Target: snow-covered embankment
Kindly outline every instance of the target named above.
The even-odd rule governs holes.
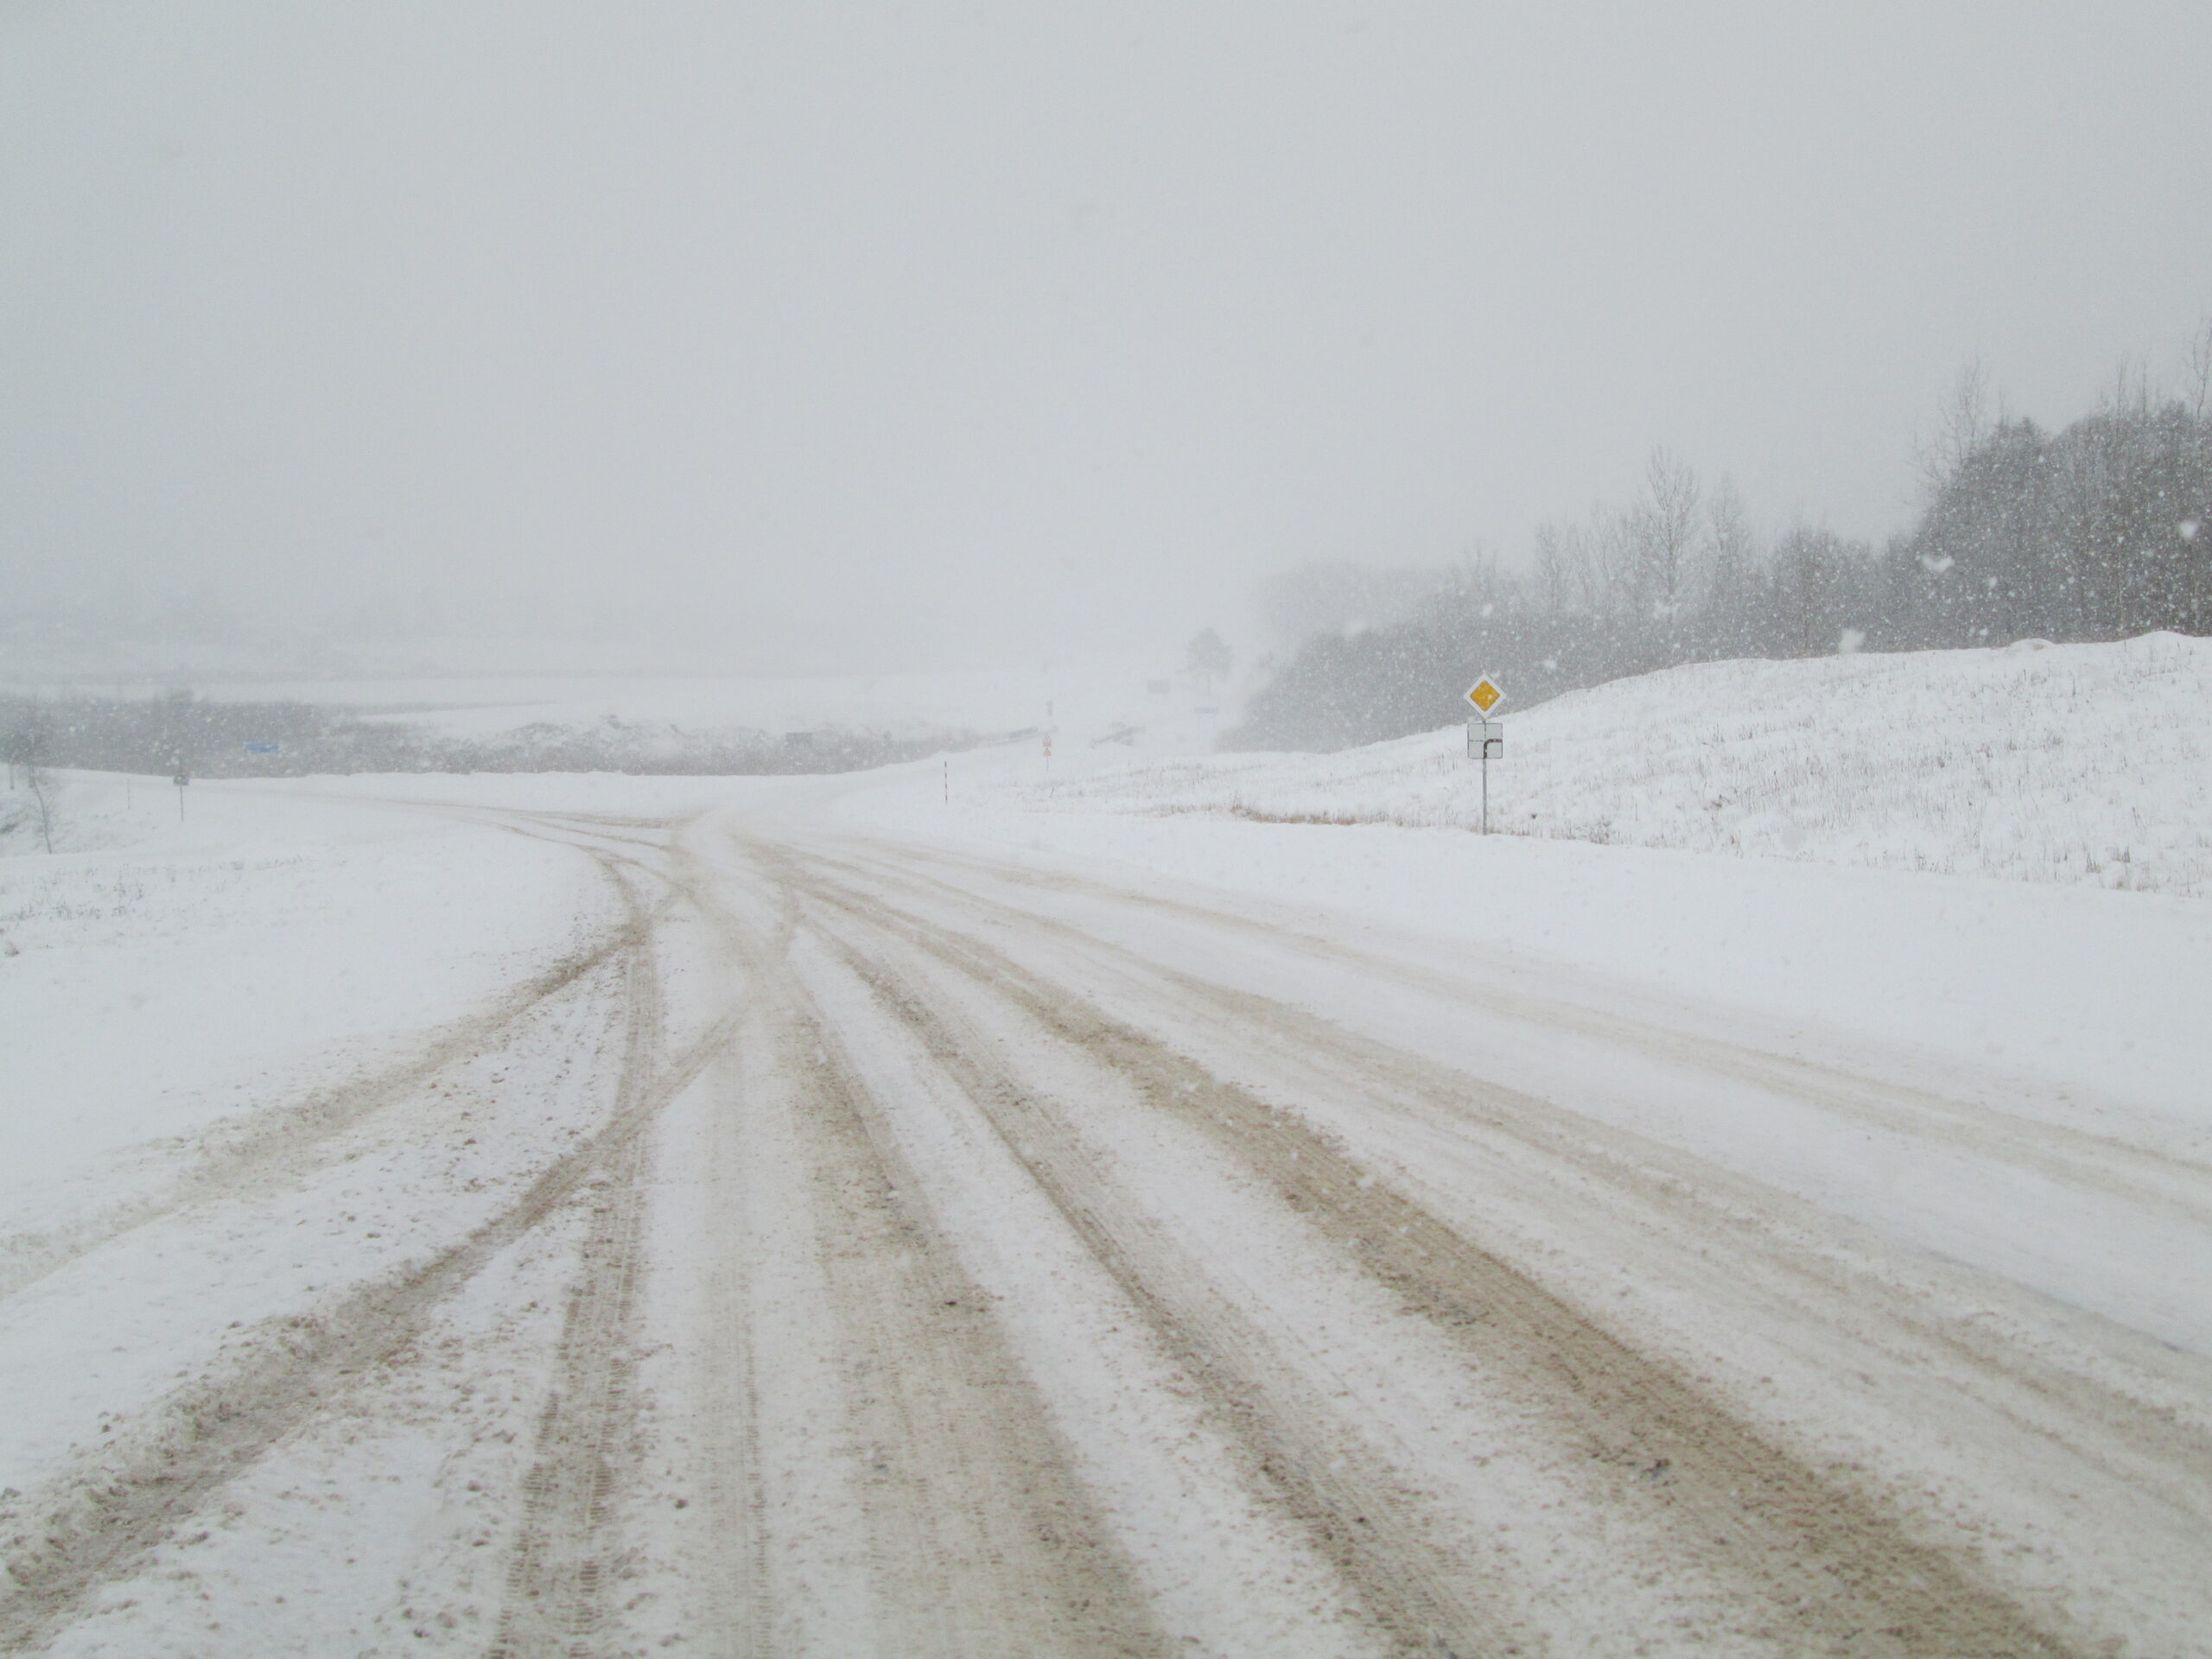
[[[2158,632],[2126,643],[1698,664],[1593,688],[1507,717],[1507,756],[1491,768],[1492,830],[1518,836],[2212,896],[2212,641]],[[1276,821],[1472,828],[1480,818],[1480,780],[1457,728],[1332,755],[1233,754],[1160,764],[1073,758],[1051,782],[1025,781],[1017,798],[1034,808],[1229,815]]]

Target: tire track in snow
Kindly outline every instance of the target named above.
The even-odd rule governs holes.
[[[1977,1104],[1710,1037],[1668,1028],[1503,985],[1485,985],[1477,997],[1444,974],[1192,902],[1134,893],[1083,879],[999,867],[935,850],[901,849],[912,862],[956,870],[1004,884],[1069,893],[1183,918],[1308,954],[1461,1006],[1616,1046],[1701,1074],[1738,1079],[1878,1130],[1954,1148],[2152,1206],[2202,1225],[2212,1225],[2212,1164],[2092,1132]],[[1055,919],[999,904],[969,888],[869,860],[867,872],[880,879],[932,880],[947,896],[996,908],[1029,927],[1065,928]]]
[[[1521,1652],[1541,1643],[1490,1599],[1416,1513],[1419,1497],[1395,1474],[1342,1439],[1311,1383],[1272,1353],[1264,1333],[1184,1264],[1165,1262],[1161,1248],[1093,1173],[1065,1123],[1035,1109],[1032,1096],[977,1057],[981,1045],[950,1030],[884,967],[881,953],[857,947],[833,929],[833,950],[891,1017],[913,1035],[982,1116],[1067,1226],[1122,1289],[1229,1442],[1248,1488],[1310,1539],[1393,1654],[1409,1658]]]
[[[2031,1437],[2065,1444],[2123,1481],[2154,1487],[2203,1525],[2212,1521],[2212,1433],[2169,1370],[2144,1375],[2068,1349],[2027,1342],[2005,1322],[1961,1319],[1899,1294],[1891,1276],[1816,1238],[1809,1205],[1635,1133],[1338,1028],[1296,1007],[1182,975],[1060,923],[922,876],[829,860],[842,877],[887,880],[921,899],[952,899],[1002,925],[1051,935],[1090,960],[1109,959],[1173,1029],[1196,1017],[1219,1029],[1264,1033],[1269,1055],[1304,1068],[1325,1093],[1361,1099],[1373,1111],[1456,1140],[1471,1130],[1524,1150],[1669,1225],[1707,1239],[1729,1239],[1745,1271],[1767,1275],[1784,1300],[1848,1311],[1847,1323],[1912,1367],[1942,1366]],[[1246,931],[1266,931],[1244,918],[1225,918]]]
[[[0,1650],[29,1647],[55,1629],[104,1584],[127,1574],[145,1554],[296,1427],[328,1408],[353,1376],[387,1363],[412,1341],[435,1308],[503,1251],[577,1195],[582,1187],[634,1143],[660,1107],[696,1074],[728,1037],[719,1026],[702,1035],[653,1083],[593,1135],[542,1171],[513,1204],[425,1263],[357,1289],[311,1312],[283,1316],[245,1334],[231,1360],[173,1392],[148,1419],[125,1427],[99,1454],[35,1493],[11,1497],[0,1515],[0,1544],[10,1585],[0,1602]]]
[[[789,914],[770,899],[766,915],[741,916],[717,890],[719,874],[679,862],[678,882],[709,917],[749,988],[750,1096],[722,1103],[716,1114],[715,1161],[733,1168],[748,1154],[745,1121],[773,1113],[798,1157],[781,1174],[804,1208],[830,1305],[816,1313],[839,1376],[868,1547],[862,1576],[880,1651],[919,1656],[1118,1656],[1142,1659],[1168,1652],[1128,1564],[1072,1468],[1066,1448],[990,1308],[923,1202],[884,1113],[786,959]],[[724,1548],[736,1554],[742,1589],[723,1599],[721,1643],[741,1654],[779,1652],[794,1633],[762,1558],[773,1524],[760,1510],[763,1447],[751,1374],[759,1331],[748,1329],[747,1267],[723,1273],[716,1349],[735,1360],[723,1391],[731,1416],[721,1450]]]
[[[983,945],[823,878],[791,875],[795,884],[854,923],[892,934],[1017,1006],[1061,1041],[1106,1061],[1154,1108],[1198,1129],[1265,1180],[1341,1249],[1527,1399],[1541,1402],[1565,1432],[1634,1479],[1650,1473],[1688,1535],[1710,1540],[1727,1569],[1806,1649],[1858,1643],[1860,1652],[1995,1659],[2067,1653],[2067,1646],[1948,1554],[1913,1541],[1895,1517],[1859,1491],[1829,1482],[1751,1429],[1671,1363],[1637,1351],[1510,1264],[1483,1250],[1366,1171],[1331,1141]],[[1010,1146],[1043,1151],[1024,1160],[1107,1264],[1168,1313],[1168,1330],[1212,1388],[1236,1378],[1224,1406],[1249,1430],[1265,1422],[1274,1403],[1242,1343],[1176,1279],[1173,1264],[1147,1262],[1141,1236],[1082,1167],[1079,1154],[1014,1077],[947,1025],[916,988],[855,950],[851,963],[1001,1124]],[[1326,1490],[1262,1441],[1260,1463],[1392,1623],[1402,1643],[1458,1637],[1472,1648],[1491,1639],[1478,1614],[1437,1602],[1417,1546],[1394,1561],[1345,1507],[1351,1492]],[[1300,1446],[1294,1427],[1277,1443]]]
[[[416,1056],[366,1077],[312,1093],[303,1101],[213,1125],[180,1148],[194,1154],[189,1166],[153,1192],[42,1232],[0,1239],[0,1299],[16,1294],[130,1231],[251,1187],[294,1179],[320,1163],[333,1142],[349,1130],[415,1098],[442,1072],[496,1051],[518,1021],[558,996],[587,986],[591,977],[640,948],[656,918],[607,859],[596,860],[624,902],[625,918],[607,931],[499,997],[483,1011],[435,1029]]]
[[[649,1136],[631,1133],[603,1161],[556,1354],[554,1379],[540,1418],[532,1466],[523,1484],[521,1516],[506,1573],[506,1593],[489,1659],[529,1659],[539,1654],[586,1652],[606,1621],[606,1598],[624,1567],[623,1549],[612,1528],[614,1501],[638,1455],[632,1381]],[[625,1049],[615,1111],[616,1122],[642,1122],[649,1105],[673,1097],[660,1084],[666,1020],[657,964],[649,942],[629,958]]]

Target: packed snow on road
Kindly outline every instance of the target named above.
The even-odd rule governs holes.
[[[2212,1621],[2212,747],[2203,726],[2212,647],[2167,634],[2118,645],[1681,668],[1506,716],[1486,837],[1459,731],[1329,756],[1177,755],[1125,722],[836,778],[383,777],[226,783],[61,774],[54,853],[17,819],[1,864],[0,1649],[66,1656],[813,1654],[2190,1656]]]

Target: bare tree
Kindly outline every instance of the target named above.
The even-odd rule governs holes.
[[[1212,628],[1207,627],[1192,639],[1186,650],[1185,671],[1201,680],[1209,690],[1217,680],[1226,676],[1234,664],[1230,649]]]
[[[1548,522],[1538,526],[1534,535],[1532,560],[1537,603],[1541,613],[1551,617],[1565,614],[1570,607],[1574,575],[1571,568],[1572,549],[1558,527]]]
[[[5,754],[12,787],[19,777],[32,795],[44,850],[52,854],[55,799],[59,783],[49,766],[53,750],[53,734],[49,717],[42,706],[34,701],[6,738]]]
[[[54,797],[57,781],[48,768],[33,763],[26,768],[26,779],[35,803],[43,849],[48,855],[54,851],[53,841]]]
[[[2212,315],[2202,318],[2183,353],[2183,396],[2194,419],[2203,420],[2212,413]]]
[[[1648,599],[1657,616],[1670,617],[1679,613],[1687,599],[1698,535],[1701,488],[1694,470],[1663,446],[1653,451],[1647,464],[1644,495],[1632,512],[1641,595]]]
[[[1545,525],[1538,531],[1537,554],[1540,589],[1546,596],[1546,610],[1552,614],[1602,614],[1607,608],[1611,577],[1604,514],[1594,507],[1587,523]]]
[[[1916,442],[1916,461],[1924,486],[1932,493],[1955,475],[1994,429],[1988,372],[1978,356],[1962,365],[1936,412],[1935,435]]]
[[[1711,620],[1713,643],[1730,652],[1750,644],[1754,601],[1751,588],[1759,554],[1758,538],[1750,524],[1740,494],[1731,478],[1724,474],[1715,487],[1707,507],[1707,540],[1703,586],[1705,607]]]
[[[1840,547],[1834,535],[1799,524],[1785,533],[1776,547],[1773,577],[1789,649],[1801,655],[1823,654],[1835,636],[1833,607]]]
[[[1636,510],[1614,510],[1597,502],[1579,534],[1582,558],[1592,598],[1589,609],[1595,614],[1627,617],[1641,613],[1645,597]]]
[[[2159,396],[2145,359],[2123,358],[2115,369],[2113,382],[2103,401],[2107,413],[2139,420],[2147,417]]]

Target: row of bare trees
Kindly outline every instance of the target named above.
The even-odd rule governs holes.
[[[2139,369],[2121,373],[2094,413],[2055,433],[1992,408],[1986,375],[1976,366],[1963,372],[1920,454],[1925,502],[1913,525],[1880,548],[1802,524],[1770,538],[1754,528],[1738,491],[1725,475],[1709,484],[1672,451],[1655,450],[1633,500],[1537,530],[1525,573],[1478,560],[1439,580],[1415,613],[1362,631],[1309,636],[1248,707],[1245,723],[1224,741],[1246,747],[1333,748],[1435,728],[1464,713],[1458,697],[1477,670],[1508,674],[1522,705],[1572,689],[1681,664],[1727,658],[2000,645],[2029,636],[2065,641],[2122,639],[2157,629],[2212,635],[2212,322],[2192,343],[2178,386],[2160,390]]]
[[[1626,508],[1596,507],[1583,521],[1541,525],[1535,535],[1527,599],[1539,610],[1556,614],[1648,619],[1660,635],[1682,634],[1704,613],[1726,612],[1741,606],[1760,552],[1738,493],[1725,476],[1709,492],[1688,464],[1663,447],[1651,454],[1640,495]]]

